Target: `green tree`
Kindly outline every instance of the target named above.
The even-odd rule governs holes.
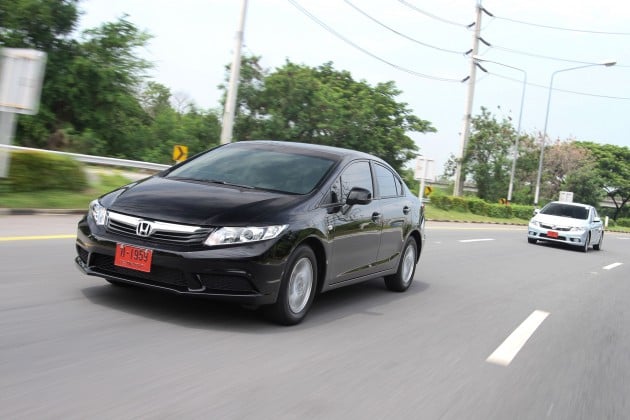
[[[551,200],[558,199],[560,191],[570,191],[574,193],[574,201],[587,203],[598,207],[603,191],[598,180],[593,157],[590,151],[577,145],[572,139],[566,141],[557,141],[546,148],[543,174],[541,184],[541,197]]]
[[[593,142],[578,142],[577,144],[582,147],[589,150],[595,158],[596,171],[598,175],[599,186],[604,189],[608,197],[612,200],[615,205],[615,212],[612,219],[616,220],[630,199],[630,148],[623,146],[597,144]]]
[[[237,118],[234,132],[237,139],[249,139],[262,138],[295,141],[343,147],[372,153],[384,159],[397,170],[401,170],[405,162],[416,156],[417,147],[414,142],[406,133],[411,132],[434,132],[435,128],[428,122],[413,115],[405,103],[397,102],[396,97],[401,93],[392,82],[380,83],[373,87],[364,81],[355,81],[349,72],[335,70],[330,62],[315,68],[289,62],[269,74],[258,67],[256,57],[243,61],[244,76],[239,91]]]
[[[510,151],[515,143],[516,133],[510,121],[504,118],[500,123],[486,108],[482,106],[481,114],[473,117],[470,139],[463,160],[463,169],[467,174],[471,174],[476,184],[479,198],[489,201],[495,201],[506,196],[508,188],[511,165]]]

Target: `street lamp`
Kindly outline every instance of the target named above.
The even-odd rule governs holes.
[[[535,192],[534,205],[537,206],[539,198],[541,180],[543,163],[545,143],[547,134],[547,129],[552,89],[554,78],[557,73],[590,67],[599,66],[611,67],[615,65],[617,61],[609,61],[607,62],[590,64],[574,67],[558,70],[552,73],[548,90],[548,97],[547,106],[542,139],[541,144],[541,148],[537,178]]]
[[[519,115],[517,125],[517,135],[515,144],[514,148],[514,152],[512,166],[510,174],[510,179],[507,198],[507,202],[510,203],[512,199],[513,186],[516,166],[516,162],[518,157],[519,137],[520,136],[522,115],[526,88],[527,84],[527,74],[525,70],[515,67],[501,63],[481,58],[477,56],[472,56],[476,61],[492,63],[519,71],[523,73],[523,83],[520,107]],[[482,68],[482,70],[486,70]]]

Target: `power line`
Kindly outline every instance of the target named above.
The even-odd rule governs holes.
[[[534,53],[504,47],[497,45],[491,44],[490,47],[499,50],[516,54],[524,55],[534,57],[551,60],[579,64],[596,64],[598,63],[564,58],[550,56]],[[630,67],[626,65],[617,65],[617,67]]]
[[[588,33],[592,34],[605,35],[610,35],[629,36],[630,32],[619,32],[601,31],[581,29],[561,27],[546,25],[539,24],[510,18],[493,15],[494,19],[499,19],[519,24],[548,29],[559,30],[573,32]]]
[[[630,100],[630,97],[623,97],[604,95],[569,90],[556,88],[552,88],[553,91],[574,94],[584,96],[594,97],[607,99],[622,100]],[[523,81],[510,77],[491,72],[486,72],[490,75],[507,80],[523,84]],[[549,89],[549,86],[542,85],[528,82],[526,85],[540,88]]]
[[[350,45],[354,48],[375,59],[396,69],[418,77],[434,80],[448,82],[461,82],[460,79],[447,78],[429,75],[405,68],[388,61],[361,47],[337,32],[300,5],[294,0],[288,0],[290,4],[323,28],[338,38]]]
[[[445,23],[465,28],[469,28],[471,25],[464,24],[457,22],[445,19],[438,16],[425,11],[415,6],[404,0],[397,0],[401,3],[417,12],[434,19]]]
[[[439,47],[429,44],[423,42],[415,39],[392,28],[386,25],[370,15],[358,7],[348,0],[344,0],[346,4],[347,4],[358,12],[379,25],[400,36],[406,39],[423,46],[437,50],[449,53],[460,55],[464,55],[467,53],[464,51],[459,51],[447,49]]]

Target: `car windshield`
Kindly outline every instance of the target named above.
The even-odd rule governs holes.
[[[334,160],[321,157],[267,149],[247,147],[221,147],[192,160],[166,174],[167,178],[192,180],[202,182],[218,183],[251,188],[264,189],[294,194],[306,194],[313,190],[334,164]]]
[[[565,217],[584,220],[588,219],[588,209],[584,207],[559,203],[550,203],[542,209],[540,213],[542,214]]]

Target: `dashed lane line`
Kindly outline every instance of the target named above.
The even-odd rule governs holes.
[[[615,262],[617,263],[610,264],[606,266],[603,267],[604,270],[610,270],[618,267],[622,265],[623,265],[623,263]]]
[[[488,238],[484,238],[480,239],[475,239],[459,240],[460,243],[464,243],[479,242],[489,241],[493,241],[496,239]]]
[[[547,317],[549,313],[544,311],[536,310],[511,333],[506,339],[486,360],[487,362],[503,366],[508,366],[528,340]]]

